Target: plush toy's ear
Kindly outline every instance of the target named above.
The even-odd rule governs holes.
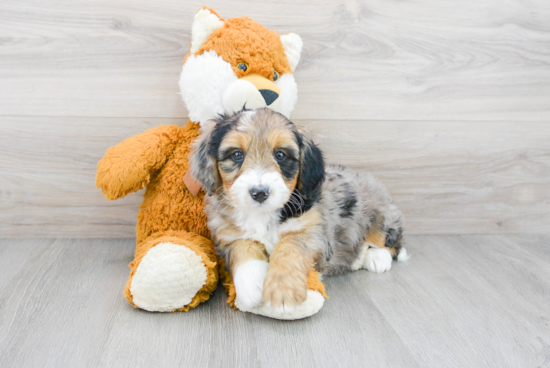
[[[212,33],[217,29],[223,26],[224,22],[215,12],[205,7],[196,13],[192,27],[192,36],[190,53],[192,54],[199,50],[199,49],[207,40]]]
[[[218,187],[220,181],[217,166],[217,160],[210,153],[212,134],[216,125],[216,121],[209,121],[201,127],[201,133],[194,145],[194,148],[190,157],[190,166],[192,175],[201,185],[208,194],[212,195]]]
[[[302,38],[298,35],[293,33],[289,33],[281,36],[281,40],[285,50],[285,53],[290,64],[292,72],[294,72],[300,60],[301,53],[303,45]]]

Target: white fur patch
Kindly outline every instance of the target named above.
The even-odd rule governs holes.
[[[236,307],[240,310],[276,319],[285,320],[295,320],[309,317],[317,313],[324,305],[324,297],[318,291],[308,290],[306,301],[293,309],[292,311],[287,311],[275,310],[269,306],[263,304],[258,307],[248,310],[243,310],[238,302],[235,303]]]
[[[253,260],[245,263],[237,268],[234,277],[234,283],[236,291],[236,299],[235,303],[239,305],[239,309],[246,311],[250,310],[260,305],[262,301],[262,294],[264,281],[269,265],[267,262],[258,260]]]
[[[287,315],[291,314],[295,311],[297,307],[295,306],[286,305],[284,304],[278,307],[274,308],[270,305],[272,304],[268,302],[269,303],[264,303],[264,307],[269,310],[278,315]]]
[[[190,55],[183,66],[179,82],[180,92],[189,112],[190,119],[203,125],[220,114],[226,113],[230,114],[240,111],[245,106],[250,109],[260,107],[266,107],[265,101],[256,87],[251,83],[245,80],[238,79],[229,63],[224,60],[215,51],[211,50],[198,55]],[[293,74],[282,74],[276,84],[281,91],[279,96],[268,108],[281,113],[289,118],[295,106],[297,99],[297,87]]]
[[[244,107],[247,109],[252,109],[266,107],[267,105],[259,90],[250,82],[246,80],[239,79],[228,86],[223,96],[223,105],[226,112],[236,112],[241,111]],[[276,106],[278,99],[269,107]]]
[[[279,214],[275,211],[263,211],[251,210],[244,208],[237,208],[234,212],[234,218],[236,225],[240,227],[242,233],[239,238],[254,240],[262,243],[265,247],[268,254],[271,254],[275,245],[279,239],[279,235],[277,231],[277,226],[279,219]]]
[[[276,83],[281,91],[281,95],[277,101],[280,104],[277,106],[271,105],[270,108],[282,114],[286,117],[289,118],[297,102],[298,94],[298,90],[296,82],[293,74],[288,74],[288,73],[281,76]]]
[[[404,262],[410,259],[411,256],[410,256],[405,248],[401,248],[397,257],[397,261],[400,262]]]
[[[223,26],[224,22],[218,18],[215,14],[211,13],[208,9],[201,9],[195,14],[194,21],[192,27],[192,34],[191,47],[190,52],[194,53],[199,50],[201,46],[205,43],[213,32],[217,29]]]
[[[367,252],[364,267],[368,270],[372,272],[380,273],[385,272],[390,270],[392,266],[392,257],[390,251],[386,249],[380,248],[376,248],[372,247],[367,249]]]
[[[290,198],[291,192],[286,185],[280,173],[273,171],[266,172],[260,168],[247,170],[239,176],[229,190],[229,195],[238,207],[255,212],[274,212],[278,209],[282,208]],[[250,194],[250,190],[254,187],[265,187],[269,189],[269,196],[263,203],[259,203],[253,200]]]
[[[301,37],[298,35],[293,33],[289,33],[281,36],[281,40],[288,60],[292,71],[295,70],[300,60],[303,43]]]
[[[230,196],[237,206],[233,214],[233,218],[237,226],[243,231],[241,238],[255,240],[262,243],[265,247],[268,254],[272,253],[275,246],[279,240],[279,213],[277,210],[283,207],[290,197],[291,193],[280,174],[276,172],[270,172],[264,173],[253,170],[248,170],[239,177],[230,188],[229,192]],[[252,199],[249,192],[252,187],[257,187],[259,186],[265,186],[269,188],[270,194],[266,201],[260,204]]]
[[[171,312],[187,305],[197,293],[205,285],[207,277],[207,271],[201,257],[187,247],[167,242],[157,245],[149,250],[140,263],[132,280],[130,291],[133,297],[133,303],[141,309],[159,312]]]
[[[189,117],[192,121],[199,122],[201,125],[214,118],[219,114],[223,114],[225,110],[222,103],[222,97],[224,92],[228,85],[238,79],[230,65],[214,51],[208,51],[196,56],[190,55],[183,66],[182,72],[180,76],[179,84],[182,98],[186,105],[189,112]]]
[[[242,116],[240,120],[240,124],[235,128],[239,131],[244,132],[253,129],[254,124],[252,120],[252,119],[256,113],[256,111],[252,110],[250,111],[246,111],[242,112]]]

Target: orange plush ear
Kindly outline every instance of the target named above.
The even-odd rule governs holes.
[[[204,7],[196,13],[192,27],[192,36],[190,52],[192,54],[199,50],[201,46],[205,43],[211,34],[216,30],[224,25],[224,20],[214,11],[206,7]]]
[[[206,6],[202,6],[204,7],[200,10],[207,10],[211,13],[217,16],[220,20],[225,21],[225,19],[224,19],[220,16],[219,15],[217,12],[210,8]]]

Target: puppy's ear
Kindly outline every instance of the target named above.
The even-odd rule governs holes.
[[[305,129],[299,126],[298,130],[300,138],[300,170],[298,188],[302,196],[306,200],[317,200],[321,193],[321,187],[325,177],[325,168],[323,155],[321,151],[314,143],[310,133]]]
[[[209,195],[212,195],[218,187],[220,182],[220,179],[217,167],[217,159],[209,153],[212,139],[212,134],[217,123],[216,121],[209,121],[201,127],[201,133],[197,140],[195,141],[193,150],[190,157],[191,174],[201,185]]]

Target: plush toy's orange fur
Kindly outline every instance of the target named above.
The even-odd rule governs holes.
[[[291,68],[286,56],[279,34],[266,28],[247,17],[240,17],[226,20],[223,27],[215,31],[208,40],[201,47],[194,55],[197,55],[209,50],[213,50],[225,60],[231,64],[235,73],[239,78],[244,76],[245,72],[237,68],[238,63],[245,62],[249,67],[245,74],[257,74],[269,79],[273,80],[273,69],[277,70],[280,74],[291,72]]]
[[[228,302],[234,306],[235,292],[231,277],[220,264],[207,228],[207,219],[203,210],[205,193],[201,190],[197,196],[193,196],[183,182],[183,178],[188,169],[188,160],[192,144],[199,133],[199,124],[190,121],[183,127],[162,125],[130,138],[109,149],[98,165],[96,183],[107,198],[113,200],[146,187],[143,202],[140,207],[136,229],[137,245],[134,259],[130,264],[131,271],[124,294],[129,302],[137,308],[130,291],[133,278],[144,256],[156,245],[167,242],[187,247],[201,257],[207,271],[207,279],[203,287],[188,304],[174,309],[186,311],[207,300],[216,288],[220,270],[229,298]],[[231,64],[237,76],[242,77],[244,72],[235,66],[240,62],[246,62],[250,67],[246,74],[257,74],[272,80],[274,67],[281,72],[288,73],[290,69],[279,35],[254,22],[248,17],[226,20],[224,26],[215,31],[194,55],[200,54],[208,50],[215,50],[223,59]],[[313,270],[308,280],[311,289],[325,294],[323,285]]]
[[[209,299],[210,295],[216,288],[218,280],[218,259],[215,253],[213,244],[210,240],[204,210],[204,191],[194,197],[185,186],[182,179],[188,168],[188,160],[192,141],[199,135],[199,125],[190,121],[184,126],[159,126],[127,139],[116,146],[109,149],[98,165],[96,183],[108,199],[116,199],[147,186],[138,216],[138,222],[136,228],[137,246],[134,260],[130,265],[131,271],[124,294],[130,303],[134,305],[130,289],[132,279],[144,255],[154,246],[166,241],[188,247],[200,256],[207,268],[207,281],[203,288],[193,299],[191,303],[177,310],[187,310]]]

